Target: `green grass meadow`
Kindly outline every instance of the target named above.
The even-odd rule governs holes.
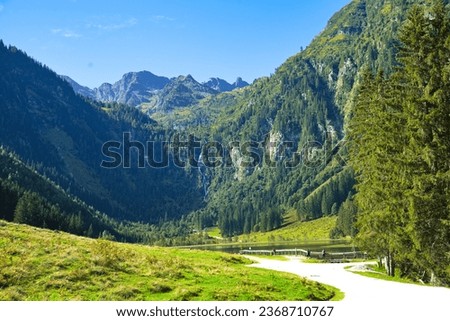
[[[244,257],[217,252],[152,247],[119,243],[103,240],[97,240],[0,221],[0,300],[36,300],[40,301],[55,300],[85,300],[92,301],[103,300],[112,301],[121,300],[230,301],[282,301],[329,300],[340,298],[341,292],[335,288],[304,279],[294,275],[249,267],[252,262]]]

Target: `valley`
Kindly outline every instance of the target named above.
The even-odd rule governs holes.
[[[12,44],[0,44],[0,300],[104,300],[293,301],[342,299],[341,283],[332,283],[336,288],[299,277],[249,267],[252,261],[242,256],[198,249],[213,246],[240,249],[255,246],[273,247],[286,244],[357,247],[374,259],[384,259],[388,276],[404,278],[435,286],[450,286],[450,109],[450,4],[444,0],[353,0],[331,17],[324,30],[307,46],[288,58],[270,75],[256,79],[250,84],[238,77],[233,84],[215,76],[201,83],[188,73],[170,78],[144,70],[124,73],[120,80],[90,88],[56,72]],[[275,270],[295,272],[288,263],[282,268],[264,262]],[[332,278],[329,274],[318,281],[326,283]]]

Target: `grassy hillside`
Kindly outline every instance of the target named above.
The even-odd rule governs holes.
[[[285,223],[281,228],[267,232],[254,232],[250,234],[244,234],[233,238],[245,242],[253,242],[257,243],[262,242],[295,241],[304,240],[326,240],[330,238],[330,233],[336,224],[337,216],[329,216],[306,222],[301,222],[296,219],[294,213],[288,212],[285,218]],[[207,229],[207,234],[211,237],[226,240],[221,236],[219,228],[216,227]]]
[[[256,242],[275,241],[283,241],[306,240],[325,240],[330,238],[330,231],[335,227],[337,216],[333,216],[331,217],[324,217],[312,221],[304,222],[295,222],[279,229],[267,232],[259,232],[248,235],[248,240]],[[245,237],[241,238],[245,240]]]
[[[240,235],[236,237],[239,241],[260,243],[271,242],[308,240],[306,241],[321,240],[328,240],[330,237],[330,232],[336,225],[337,216],[327,216],[311,221],[305,222],[301,222],[297,220],[292,210],[289,210],[284,219],[285,223],[281,228],[267,232],[252,232],[254,233]],[[226,240],[222,236],[218,227],[206,229],[209,237]]]
[[[96,240],[0,221],[0,300],[241,300],[331,300],[339,290],[291,275],[265,270],[247,267],[250,261],[244,258],[220,253],[162,248],[116,243],[104,240]]]
[[[239,237],[242,241],[257,242],[284,241],[313,240],[325,240],[330,238],[330,232],[336,224],[337,216],[333,216],[329,217],[324,217],[312,221],[304,222],[296,222],[290,223],[278,229],[267,232],[258,232],[245,235]]]

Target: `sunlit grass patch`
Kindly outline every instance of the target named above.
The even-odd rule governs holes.
[[[9,223],[2,222],[0,229],[0,300],[173,300],[274,300],[330,300],[340,293],[337,289],[300,278],[294,275],[247,267],[253,261],[241,256],[215,252],[152,247],[119,243],[103,240],[96,240]]]

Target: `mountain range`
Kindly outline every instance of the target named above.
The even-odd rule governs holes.
[[[233,86],[217,78],[201,84],[189,75],[170,79],[147,72],[129,73],[113,85],[106,83],[95,89],[84,87],[67,78],[63,79],[13,46],[0,45],[0,143],[32,171],[53,182],[64,191],[105,214],[112,221],[156,224],[150,228],[139,226],[132,232],[149,242],[155,239],[148,233],[164,226],[160,239],[165,239],[169,230],[181,236],[190,228],[197,229],[217,225],[224,237],[279,228],[288,212],[301,220],[310,220],[326,215],[339,215],[334,236],[352,235],[356,210],[351,198],[354,192],[354,171],[347,165],[345,144],[346,130],[363,71],[368,69],[388,75],[395,70],[399,29],[406,19],[408,10],[420,0],[354,0],[331,18],[326,27],[306,49],[289,58],[271,76],[258,79],[248,86],[239,79]],[[173,155],[169,156],[169,165],[163,168],[103,168],[99,165],[105,158],[101,150],[107,141],[123,141],[126,136],[132,141],[152,142],[162,151],[170,149],[165,143],[177,137],[187,141],[186,132],[199,141],[220,143],[220,148],[212,149],[210,155],[222,160],[222,166],[174,166]],[[20,199],[26,190],[38,193],[31,182],[22,182],[22,189],[13,188],[14,173],[2,177],[3,186]],[[141,160],[138,148],[128,156],[135,165]],[[192,160],[199,157],[198,152],[190,155],[181,154]],[[82,230],[86,235],[89,225],[86,218]],[[109,229],[121,236],[116,227]],[[53,204],[42,192],[40,196]],[[243,86],[240,90],[227,90]],[[115,154],[108,150],[106,156]]]
[[[104,83],[97,88],[90,88],[79,84],[68,76],[60,76],[72,86],[75,92],[85,97],[98,101],[110,103],[115,102],[125,104],[136,107],[144,103],[150,103],[150,107],[146,107],[147,110],[164,110],[187,106],[197,102],[203,98],[219,93],[245,87],[250,85],[239,77],[233,84],[219,78],[212,78],[208,81],[203,83],[199,83],[190,75],[168,79],[170,78],[155,75],[148,71],[142,71],[138,72],[130,72],[123,75],[121,79],[113,84],[108,83]]]

